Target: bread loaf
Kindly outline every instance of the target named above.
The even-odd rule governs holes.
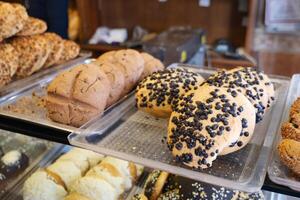
[[[2,2],[0,2],[0,42],[4,39],[12,36],[19,32],[21,30],[22,30],[25,24],[28,17],[25,7],[19,4],[13,4]]]
[[[64,49],[64,42],[62,38],[58,35],[54,33],[49,33],[51,32],[43,34],[43,35],[48,41],[51,45],[52,47],[48,57],[44,65],[44,68],[47,68],[55,64],[59,63],[63,53]]]
[[[143,71],[144,67],[144,61],[142,57],[139,52],[138,52],[134,50],[128,49],[126,50],[112,51],[104,54],[99,57],[96,62],[99,63],[107,62],[117,67],[118,71],[121,71],[125,78],[124,91],[123,89],[122,95],[124,95],[131,91],[137,83]]]
[[[47,29],[47,25],[44,21],[33,17],[29,17],[26,21],[26,22],[23,27],[21,31],[16,34],[18,36],[26,36],[39,34],[44,33]]]
[[[97,115],[103,112],[107,104],[107,99],[111,89],[110,83],[104,72],[94,65],[82,64],[60,74],[49,84],[47,91],[46,106],[49,118],[57,122],[78,127],[82,125]]]
[[[107,106],[109,106],[113,104],[119,100],[120,99],[124,89],[125,85],[125,77],[123,73],[119,70],[117,66],[105,61],[103,63],[102,61],[98,62],[96,60],[95,64],[99,66],[102,71],[106,74],[110,82],[111,88],[111,89],[107,103]]]
[[[25,77],[28,76],[42,68],[48,57],[50,52],[50,46],[47,40],[43,37],[39,35],[34,35],[32,36],[16,37],[11,40],[10,43],[16,50],[19,56],[19,67],[16,74],[21,77]]]
[[[140,78],[140,80],[144,79],[146,76],[150,75],[155,72],[160,71],[161,71],[165,68],[161,61],[155,58],[151,55],[147,53],[141,53],[142,56],[144,60],[144,68]]]
[[[0,87],[4,86],[5,85],[10,82],[12,77],[13,77],[17,70],[19,66],[18,59],[18,54],[15,50],[13,46],[9,44],[0,44]]]

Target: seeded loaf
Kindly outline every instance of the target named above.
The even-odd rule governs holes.
[[[92,118],[104,111],[111,88],[110,83],[104,72],[94,65],[82,64],[60,74],[50,83],[47,89],[46,107],[47,109],[49,118],[54,121],[78,127],[82,125]]]
[[[13,77],[17,70],[19,66],[18,59],[18,55],[13,46],[7,43],[2,43],[4,44],[0,44],[0,87],[4,86],[5,85],[10,82],[12,77]]]
[[[52,47],[48,57],[44,65],[44,68],[47,68],[55,64],[59,63],[63,53],[64,49],[64,41],[60,36],[55,33],[50,33],[44,33],[43,35],[47,41],[51,44]]]
[[[107,106],[109,106],[113,104],[119,100],[120,99],[124,89],[125,85],[125,77],[123,73],[119,70],[117,66],[105,61],[96,61],[95,64],[99,66],[102,71],[106,74],[110,82],[111,86],[111,88],[109,96],[107,103]]]
[[[179,101],[185,93],[192,89],[197,89],[204,80],[199,74],[194,73],[189,70],[185,69],[181,69],[166,69],[163,71],[156,72],[142,80],[137,87],[135,96],[136,98],[136,103],[137,107],[141,110],[149,113],[158,117],[169,117],[173,109],[177,106]]]
[[[8,38],[14,35],[20,31],[21,31],[25,24],[28,17],[25,7],[19,4],[13,4],[2,2],[0,2],[0,42],[4,39]]]
[[[204,86],[192,91],[182,99],[172,113],[169,121],[167,142],[168,146],[176,160],[188,166],[201,169],[207,168],[212,166],[212,163],[223,150],[226,146],[227,147],[238,140],[242,131],[242,124],[241,120],[237,115],[238,110],[237,109],[235,99],[227,92],[226,88],[218,88],[211,86]]]
[[[16,37],[11,40],[10,43],[15,49],[19,56],[19,67],[16,73],[17,76],[21,77],[25,77],[30,75],[42,68],[48,57],[50,52],[50,45],[46,39],[40,35],[34,35],[32,36]]]
[[[64,63],[64,62],[75,58],[79,55],[80,49],[79,45],[74,42],[70,40],[63,40],[63,50],[60,56],[59,63]]]
[[[155,58],[151,55],[147,53],[141,53],[142,56],[144,60],[144,69],[141,75],[140,80],[144,79],[146,76],[150,75],[155,72],[160,71],[161,71],[165,68],[161,61]]]
[[[26,22],[23,27],[21,31],[20,31],[15,35],[20,36],[26,36],[39,34],[44,33],[47,29],[47,25],[43,20],[32,17],[29,17],[26,21]]]

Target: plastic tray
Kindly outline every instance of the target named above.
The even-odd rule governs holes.
[[[71,144],[96,151],[100,153],[109,155],[136,162],[148,167],[166,171],[200,181],[250,192],[258,191],[262,187],[266,172],[267,165],[275,132],[280,119],[289,85],[289,77],[270,76],[275,86],[276,96],[276,102],[266,114],[263,121],[256,125],[254,137],[247,146],[241,150],[232,154],[220,157],[216,160],[211,168],[204,170],[194,170],[184,166],[175,162],[164,141],[164,137],[167,131],[167,119],[159,119],[140,111],[135,108],[133,97],[119,105],[114,111],[109,113],[100,120],[99,119],[85,125],[79,132],[70,134],[69,141]],[[209,68],[198,68],[191,66],[178,64],[171,67],[188,67],[206,77],[215,72],[215,69]]]
[[[20,79],[13,80],[12,82],[5,86],[0,89],[0,102],[6,100],[8,94],[14,93],[20,90],[21,89],[27,88],[33,85],[37,81],[41,78],[53,73],[57,72],[58,70],[65,69],[79,62],[81,62],[86,59],[92,55],[90,52],[85,51],[81,51],[78,57],[76,58],[61,64],[48,68],[44,70],[41,70],[35,73],[30,76]]]
[[[25,136],[11,132],[0,130],[0,146],[5,153],[12,150],[18,150],[24,152],[28,156],[29,160],[29,165],[21,172],[16,176],[9,179],[3,188],[0,188],[0,199],[4,198],[8,194],[10,189],[14,187],[23,177],[37,166],[39,162],[40,162],[46,157],[52,154],[62,147],[62,145],[60,145],[37,139]]]
[[[72,147],[67,145],[61,145],[62,148],[61,148],[44,159],[43,160],[36,168],[29,173],[17,184],[10,190],[9,194],[4,197],[3,200],[23,200],[22,191],[23,193],[23,186],[28,177],[35,172],[38,168],[43,168],[50,165],[51,164],[60,156],[65,153],[69,151]],[[144,172],[141,176],[136,184],[134,184],[132,188],[127,192],[123,194],[121,199],[124,200],[130,200],[134,193],[135,195],[134,191],[137,191],[137,188],[140,188],[142,183],[144,183],[147,176],[147,172]]]
[[[8,95],[4,97],[6,99],[0,103],[0,118],[10,119],[15,120],[21,120],[31,125],[39,125],[63,131],[66,135],[65,138],[70,133],[77,130],[78,128],[71,126],[58,123],[51,120],[47,117],[47,112],[43,104],[43,98],[46,94],[46,88],[49,83],[55,78],[58,72],[45,77],[38,80],[30,87],[18,91]],[[133,93],[131,93],[121,99],[115,104],[105,109],[104,114],[125,99]],[[74,63],[68,68],[70,68],[79,64],[91,62],[94,59],[86,59],[79,62]],[[53,131],[53,135],[58,132]],[[59,133],[62,134],[62,132]]]
[[[295,190],[300,191],[300,179],[297,180],[295,176],[292,175],[292,174],[287,167],[280,162],[280,159],[277,151],[277,147],[282,138],[281,137],[281,132],[280,128],[282,123],[286,121],[288,121],[289,115],[289,111],[292,104],[297,98],[298,97],[300,97],[300,74],[296,74],[298,75],[294,75],[291,81],[291,85],[289,89],[287,98],[286,103],[284,107],[284,112],[281,119],[280,123],[278,123],[278,129],[276,133],[275,142],[274,140],[273,150],[271,158],[272,158],[269,166],[268,169],[269,178],[274,182],[278,184],[290,187],[290,188]]]

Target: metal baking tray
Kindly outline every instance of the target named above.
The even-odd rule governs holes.
[[[290,171],[286,166],[281,163],[280,159],[278,154],[277,147],[282,138],[281,135],[281,124],[289,120],[289,111],[292,104],[297,98],[298,97],[300,97],[300,74],[298,74],[293,76],[291,81],[291,85],[289,89],[287,98],[286,102],[284,106],[284,111],[281,119],[279,123],[278,122],[278,126],[273,147],[273,150],[271,158],[272,158],[268,168],[268,174],[270,179],[274,182],[278,184],[290,187],[292,189],[296,190],[300,192],[300,178],[297,179]]]
[[[290,79],[286,77],[274,76],[270,77],[275,86],[276,96],[276,102],[266,114],[262,122],[256,125],[255,133],[251,141],[246,147],[239,151],[225,156],[221,156],[216,160],[211,168],[203,170],[194,170],[181,164],[175,162],[165,143],[164,138],[167,132],[167,120],[156,118],[135,108],[134,96],[128,99],[108,114],[102,118],[89,123],[82,127],[79,132],[75,132],[69,135],[69,141],[71,144],[96,151],[100,153],[132,161],[148,167],[158,169],[208,183],[218,185],[249,192],[257,192],[262,186],[266,173],[268,161],[275,133],[277,129],[277,125],[280,119],[289,86]],[[189,68],[200,74],[206,78],[217,70],[210,68],[198,68],[194,66],[177,64],[170,67],[184,67]]]
[[[40,168],[43,168],[50,165],[51,164],[60,156],[65,153],[69,151],[72,147],[67,145],[61,145],[62,147],[58,150],[47,157],[41,162],[39,164],[35,169],[30,171],[19,183],[15,185],[3,199],[4,200],[23,200],[23,195],[22,197],[23,190],[23,186],[25,182],[34,172]],[[136,188],[140,188],[141,184],[144,183],[147,176],[147,172],[143,172],[143,173],[138,180],[137,183],[133,184],[132,188],[128,191],[123,194],[122,195],[120,199],[125,200],[131,200],[132,194],[138,189]]]
[[[52,74],[35,81],[30,87],[17,91],[6,96],[4,101],[0,102],[0,119],[3,118],[13,120],[21,121],[34,126],[37,125],[46,127],[54,129],[60,131],[53,131],[53,134],[60,134],[60,135],[64,133],[66,138],[68,134],[74,131],[78,130],[78,128],[71,126],[62,124],[51,120],[47,117],[47,113],[46,109],[43,105],[44,103],[43,98],[46,94],[46,88],[49,83],[56,77],[59,72],[57,72]],[[124,100],[128,98],[128,96],[133,95],[133,92],[132,92],[122,98],[116,103],[105,109],[103,115],[105,115],[108,111],[112,109],[117,105]],[[67,68],[68,69],[82,63],[90,63],[94,59],[86,59],[79,62],[74,63]]]
[[[9,192],[11,188],[13,188],[21,180],[32,170],[36,168],[41,161],[54,153],[62,147],[62,145],[53,143],[46,141],[30,137],[7,131],[1,130],[0,133],[0,147],[6,152],[13,150],[17,150],[21,151],[27,155],[29,159],[29,165],[21,172],[17,175],[9,179],[4,186],[0,188],[0,199],[4,198]]]
[[[30,87],[37,81],[41,78],[53,73],[54,73],[60,70],[65,69],[71,66],[88,58],[92,55],[91,52],[85,51],[81,51],[78,56],[77,58],[73,59],[61,64],[42,70],[39,71],[35,73],[30,76],[20,79],[13,80],[12,82],[5,86],[0,89],[0,102],[5,101],[5,99],[10,96],[5,96],[11,93],[15,93],[22,89]]]

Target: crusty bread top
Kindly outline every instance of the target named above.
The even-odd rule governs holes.
[[[28,18],[28,16],[25,7],[19,4],[13,4],[2,2],[0,2],[0,38],[4,39],[13,36],[23,28],[25,23]]]
[[[0,63],[1,63],[9,68],[9,75],[12,77],[16,72],[19,66],[18,55],[17,51],[15,51],[14,47],[11,45],[7,43],[3,43],[5,44],[0,44]]]
[[[108,79],[104,72],[102,72],[99,68],[94,65],[82,64],[60,74],[50,83],[47,90],[48,94],[52,94],[64,97],[69,99],[73,99],[83,103],[85,103],[98,109],[104,109],[106,102],[110,89],[110,84]]]
[[[42,36],[40,35],[34,35],[30,36],[18,37],[13,38],[10,42],[19,54],[19,67],[17,71],[17,75],[20,76],[28,76],[42,68],[50,52],[49,45],[48,41]]]
[[[16,34],[18,36],[26,36],[38,34],[44,33],[47,29],[47,25],[43,20],[32,17],[29,17],[26,21],[26,22],[21,31]]]
[[[44,67],[46,67],[46,68],[52,65],[59,63],[61,57],[63,53],[64,49],[63,39],[58,35],[54,33],[47,32],[42,35],[47,39],[50,44],[52,44],[52,48],[48,57],[45,63]]]

